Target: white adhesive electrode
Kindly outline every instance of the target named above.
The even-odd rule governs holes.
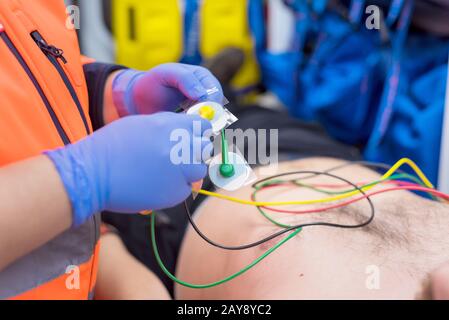
[[[209,176],[213,184],[218,188],[223,189],[229,191],[235,191],[241,188],[249,183],[252,179],[253,172],[251,168],[243,157],[235,153],[229,152],[228,155],[228,164],[233,165],[235,170],[235,174],[232,177],[228,178],[223,177],[220,172],[220,167],[223,163],[221,154],[213,158],[209,166]]]
[[[227,128],[230,125],[237,121],[237,118],[224,107],[219,103],[208,101],[197,104],[191,107],[187,111],[187,115],[198,115],[204,117],[202,113],[205,112],[210,117],[206,117],[211,123],[214,134],[219,134],[222,130]]]

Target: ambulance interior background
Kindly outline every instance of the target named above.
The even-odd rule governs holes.
[[[78,33],[83,54],[103,62],[122,64],[137,69],[147,70],[161,63],[176,62],[202,65],[210,69],[222,83],[229,103],[226,107],[239,119],[231,128],[279,129],[279,161],[312,157],[331,157],[350,161],[375,160],[393,165],[401,158],[412,158],[441,192],[449,193],[449,102],[447,72],[449,45],[449,1],[440,0],[367,1],[243,0],[79,0],[66,2],[80,7],[81,24]],[[157,274],[173,294],[173,281],[160,268],[152,250],[149,218],[144,216],[130,217],[105,212],[104,220],[116,228],[130,252]],[[159,213],[155,222],[160,255],[168,270],[175,273],[177,257],[188,222],[182,205]],[[384,128],[382,118],[395,110],[395,102],[388,104],[392,91],[396,101],[412,96],[413,106],[405,110],[401,127]],[[431,138],[419,139],[420,132],[413,132],[415,141],[392,148],[407,124],[414,130],[438,130]],[[380,29],[368,30],[364,22],[372,12],[365,10],[371,4],[381,7]],[[196,200],[190,199],[188,205],[192,213],[206,197],[201,194]],[[399,76],[407,88],[394,89],[394,81]],[[425,156],[415,153],[417,143],[426,149]],[[213,185],[206,179],[203,189],[214,190]],[[439,124],[425,123],[436,118]],[[414,123],[412,115],[423,120]]]

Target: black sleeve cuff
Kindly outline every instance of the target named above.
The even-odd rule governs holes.
[[[89,112],[92,123],[93,129],[97,130],[105,125],[104,120],[103,109],[104,95],[104,91],[107,80],[110,74],[118,70],[126,69],[125,67],[118,65],[99,63],[95,62],[95,63],[86,64],[84,67],[84,72],[87,84],[89,96]]]

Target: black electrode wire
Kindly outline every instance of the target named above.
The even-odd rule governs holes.
[[[371,213],[367,221],[356,225],[343,225],[323,222],[309,223],[293,226],[272,235],[259,241],[245,245],[239,246],[227,246],[219,244],[213,241],[206,236],[195,223],[186,200],[184,203],[185,210],[191,225],[197,234],[206,242],[213,246],[224,250],[233,251],[247,250],[261,245],[288,233],[302,228],[318,226],[334,228],[349,229],[355,229],[362,228],[370,224],[374,220],[376,211],[374,204],[371,199],[360,187],[348,180],[328,172],[304,171],[299,171],[297,172],[292,172],[273,176],[260,181],[255,184],[255,186],[267,181],[286,176],[291,175],[308,174],[318,176],[322,175],[334,178],[344,182],[354,187],[354,189],[359,191],[362,195],[366,197],[371,209]]]

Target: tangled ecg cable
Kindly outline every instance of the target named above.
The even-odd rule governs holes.
[[[324,203],[332,202],[340,200],[346,199],[355,195],[359,194],[359,190],[345,193],[337,196],[321,199],[301,201],[270,202],[263,202],[251,201],[228,196],[204,190],[197,191],[197,193],[210,197],[213,197],[232,202],[244,205],[248,205],[252,206],[261,207],[287,206],[294,205],[306,205]],[[431,189],[435,189],[433,185],[428,179],[422,171],[411,159],[403,158],[394,165],[388,172],[384,174],[380,180],[380,182],[386,181],[390,177],[401,167],[406,164],[410,166],[425,185],[427,187]],[[367,191],[371,189],[375,186],[368,186],[360,190]]]
[[[379,180],[360,186],[345,179],[329,173],[338,169],[359,163],[354,162],[323,172],[308,171],[287,173],[268,178],[255,184],[252,200],[241,199],[203,190],[194,190],[194,192],[207,196],[244,205],[254,206],[266,219],[283,230],[265,239],[246,245],[235,247],[226,246],[216,243],[205,236],[195,223],[187,204],[184,204],[190,223],[199,236],[213,246],[226,250],[244,250],[255,247],[286,234],[291,233],[272,248],[241,270],[226,278],[209,284],[192,284],[179,279],[170,272],[164,264],[159,253],[156,241],[156,213],[151,216],[151,233],[152,247],[158,264],[163,272],[173,281],[183,286],[194,289],[205,289],[221,285],[235,279],[249,271],[301,232],[306,227],[318,226],[350,229],[361,228],[370,224],[375,217],[375,207],[370,197],[387,192],[403,190],[426,192],[435,199],[440,198],[449,204],[449,195],[437,191],[422,171],[412,160],[405,158],[399,161],[386,172]],[[296,214],[308,214],[327,211],[352,204],[362,200],[367,200],[371,208],[371,213],[365,222],[355,225],[342,225],[324,222],[309,223],[293,226],[282,224],[269,215],[265,210],[277,212]],[[256,201],[256,194],[265,189],[283,186],[307,188],[329,195],[335,195],[324,199],[300,201],[268,202]],[[322,189],[318,186],[304,184],[299,180],[290,180],[284,181],[274,178],[303,173],[310,174],[314,176],[325,175],[340,180],[346,184],[342,186],[352,186],[353,189],[338,192]],[[299,211],[285,210],[273,208],[283,206],[316,204],[333,202],[348,199],[346,202],[340,203],[323,208]],[[383,183],[394,183],[396,186],[367,194],[369,190]],[[404,165],[408,165],[415,173],[417,177],[407,174],[399,169]],[[383,168],[387,165],[379,164],[362,163],[369,166]],[[409,182],[401,181],[404,179],[413,181]],[[341,187],[333,185],[327,188]],[[359,195],[357,198],[350,198]]]

